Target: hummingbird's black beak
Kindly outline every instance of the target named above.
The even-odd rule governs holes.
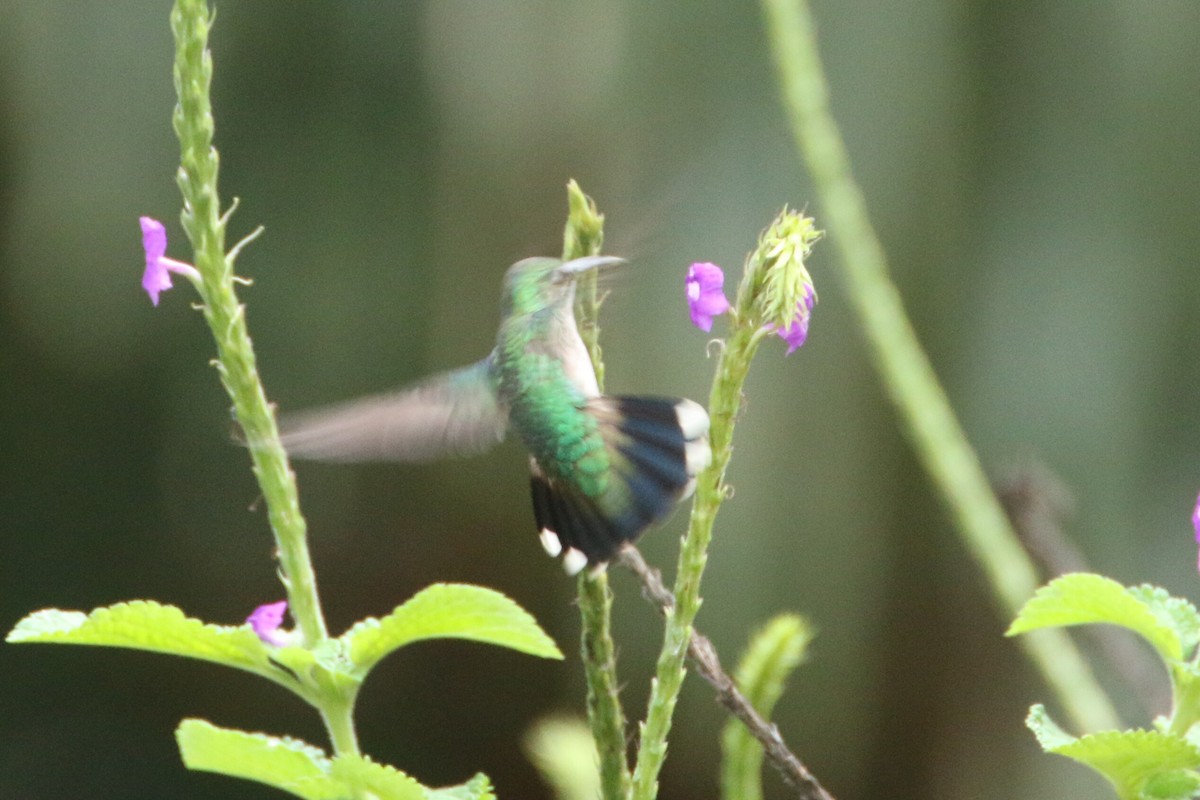
[[[558,272],[565,275],[578,275],[593,269],[607,268],[628,263],[626,259],[615,256],[596,255],[578,258],[565,263],[558,268]]]

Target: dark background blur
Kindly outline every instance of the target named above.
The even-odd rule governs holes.
[[[758,232],[785,202],[822,216],[783,124],[756,4],[592,2],[289,2],[219,3],[214,96],[224,198],[242,197],[234,238],[263,223],[267,231],[238,261],[261,370],[271,399],[290,410],[386,388],[481,357],[492,346],[502,270],[521,257],[560,252],[567,178],[576,177],[608,215],[608,249],[634,261],[614,282],[603,320],[610,390],[705,397],[712,365],[683,305],[683,270],[695,259],[737,269]],[[1072,487],[1078,509],[1069,529],[1098,571],[1195,597],[1197,580],[1188,516],[1200,481],[1200,281],[1200,5],[1190,2],[931,2],[818,2],[816,12],[837,115],[915,325],[990,473],[1037,457]],[[228,442],[228,404],[208,363],[214,348],[185,283],[153,310],[142,290],[138,214],[166,220],[174,257],[189,258],[179,225],[168,3],[5,2],[0,18],[0,628],[43,606],[83,609],[141,596],[174,603],[202,619],[236,625],[256,604],[279,598],[269,535],[244,453]],[[1021,657],[901,436],[854,325],[828,243],[810,264],[821,296],[808,346],[785,360],[781,342],[765,345],[753,372],[730,479],[738,491],[719,519],[699,622],[731,663],[750,629],[781,609],[805,612],[822,631],[776,714],[787,739],[839,798],[1091,797],[1108,791],[1081,768],[1040,753],[1021,722],[1030,703],[1051,698]],[[363,689],[358,720],[365,750],[436,785],[484,770],[506,799],[548,797],[518,745],[533,719],[583,708],[573,589],[533,536],[523,456],[511,442],[485,457],[423,466],[297,467],[331,628],[388,610],[431,581],[474,581],[500,589],[528,607],[569,654],[565,665],[467,643],[421,643],[388,660]],[[170,732],[185,715],[325,743],[316,715],[271,684],[202,663],[109,650],[0,645],[0,798],[273,798],[274,790],[182,769]],[[713,798],[719,713],[704,683],[686,685],[663,779],[663,799]],[[619,661],[629,715],[641,717],[661,625],[626,573],[614,570]],[[646,558],[671,570],[685,514],[643,540]]]

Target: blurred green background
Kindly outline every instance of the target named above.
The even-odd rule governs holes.
[[[608,249],[634,261],[614,282],[603,320],[610,390],[706,397],[712,363],[683,306],[683,273],[691,260],[714,260],[735,273],[758,232],[785,202],[822,216],[784,125],[755,3],[509,2],[219,2],[214,93],[224,198],[242,198],[232,231],[267,230],[238,262],[262,373],[271,399],[290,410],[387,388],[482,357],[494,340],[500,275],[517,258],[559,252],[567,178],[575,177],[608,215]],[[818,2],[815,7],[837,115],[915,325],[991,474],[1034,458],[1056,470],[1076,497],[1070,532],[1096,568],[1127,584],[1151,580],[1190,597],[1198,585],[1188,516],[1200,481],[1200,280],[1200,5],[1192,2],[928,2]],[[212,342],[183,287],[152,308],[140,288],[139,214],[166,220],[175,257],[188,258],[178,223],[168,2],[3,1],[0,19],[0,628],[45,605],[84,609],[129,598],[155,597],[210,621],[237,624],[255,605],[280,597],[265,519],[243,452],[229,443],[228,404],[209,365]],[[731,663],[750,629],[780,609],[805,612],[822,631],[776,714],[787,739],[838,798],[1102,797],[1106,789],[1082,768],[1040,754],[1022,722],[1030,702],[1052,699],[1019,654],[902,438],[855,328],[829,247],[819,245],[810,266],[821,295],[807,346],[785,360],[781,342],[764,347],[751,377],[730,480],[738,490],[719,520],[699,623]],[[523,456],[512,442],[481,458],[419,466],[297,466],[325,603],[333,629],[389,609],[434,580],[476,581],[506,592],[531,610],[569,654],[564,665],[464,643],[423,643],[388,661],[365,686],[358,719],[366,752],[438,785],[487,771],[504,799],[549,797],[519,749],[522,733],[543,714],[583,711],[572,582],[542,553],[533,533]],[[268,798],[273,790],[182,769],[170,733],[183,716],[325,742],[316,716],[271,684],[202,664],[129,652],[0,645],[0,798]],[[663,800],[713,798],[719,711],[704,683],[686,685],[663,779]],[[628,711],[640,718],[661,626],[628,574],[614,570],[619,661]],[[647,559],[671,571],[684,513],[643,541]],[[1147,724],[1146,713],[1126,703],[1130,722]]]

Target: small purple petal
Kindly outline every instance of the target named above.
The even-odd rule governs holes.
[[[798,306],[797,315],[789,327],[785,330],[776,329],[775,333],[787,342],[788,348],[785,355],[789,355],[804,344],[807,337],[811,312],[815,304],[815,294],[809,286],[806,291]]]
[[[246,620],[251,626],[254,631],[263,642],[275,646],[282,646],[290,642],[290,634],[280,630],[287,607],[287,600],[258,606]]]
[[[1192,514],[1192,522],[1197,543],[1200,544],[1200,496],[1198,496],[1197,501]],[[1200,572],[1200,559],[1199,557],[1197,567]]]
[[[168,269],[162,260],[166,250],[167,242],[165,228],[159,221],[142,215],[140,220],[146,265],[142,280],[142,286],[149,296],[154,306],[158,305],[160,292],[173,288]]]
[[[687,300],[691,319],[694,325],[706,333],[711,330],[714,317],[725,313],[730,309],[730,305],[723,291],[724,274],[720,267],[714,264],[705,262],[692,263],[687,273],[686,286]]]
[[[807,338],[809,323],[809,318],[806,313],[797,317],[789,327],[785,330],[776,330],[776,334],[786,341],[788,347],[785,355],[789,355],[804,344]]]
[[[146,264],[142,280],[142,286],[149,296],[154,306],[158,305],[160,293],[173,287],[170,272],[186,275],[193,279],[199,279],[199,272],[191,265],[176,261],[165,257],[167,242],[165,228],[161,222],[144,216],[140,220]]]
[[[1197,542],[1200,543],[1200,496],[1198,496],[1196,505],[1194,508],[1192,518],[1192,522],[1196,537]]]

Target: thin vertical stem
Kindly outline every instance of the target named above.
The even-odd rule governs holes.
[[[673,588],[674,606],[665,610],[664,642],[658,659],[645,721],[642,725],[636,765],[633,777],[633,800],[653,800],[657,795],[658,777],[665,759],[673,713],[686,671],[684,666],[692,633],[692,626],[700,605],[699,591],[716,514],[727,492],[724,475],[732,454],[732,438],[743,385],[763,331],[743,317],[733,331],[720,356],[709,402],[712,463],[699,474],[689,525],[679,556],[676,580]]]
[[[278,437],[275,419],[257,372],[255,355],[245,322],[245,310],[236,296],[232,253],[226,253],[225,238],[228,213],[221,215],[218,188],[218,157],[213,145],[214,126],[210,95],[212,60],[207,44],[212,15],[205,0],[178,0],[170,16],[176,43],[174,78],[179,101],[172,120],[181,146],[181,164],[177,178],[185,206],[180,220],[193,246],[195,265],[201,276],[202,311],[216,341],[218,356],[214,362],[249,446],[252,468],[263,494],[292,614],[306,645],[310,647],[328,638],[306,538],[306,523],[300,511],[295,480]],[[319,710],[336,753],[359,753],[352,717],[353,696],[335,697],[322,693],[308,698]]]
[[[253,347],[247,331],[244,308],[237,299],[233,266],[225,251],[226,218],[221,215],[217,186],[219,158],[212,144],[214,129],[210,95],[212,63],[206,40],[212,19],[205,0],[179,0],[171,16],[176,42],[175,81],[178,99],[173,121],[181,146],[181,165],[177,178],[184,202],[182,224],[194,247],[196,267],[202,276],[203,313],[213,333],[218,350],[217,369],[247,439],[255,475],[263,491],[289,597],[289,607],[304,636],[305,643],[311,645],[327,637],[306,540],[306,524],[300,512],[294,477],[278,437],[275,420],[258,375]]]
[[[883,249],[869,221],[863,196],[852,175],[848,155],[828,106],[828,88],[819,59],[812,15],[803,0],[763,0],[767,31],[782,88],[783,104],[801,157],[808,166],[821,201],[822,216],[841,255],[850,297],[868,341],[871,355],[917,453],[953,515],[959,534],[983,571],[997,603],[1006,615],[1014,615],[1037,587],[1037,574],[996,498],[905,313],[899,293],[889,278]],[[1117,727],[1117,714],[1074,644],[1063,631],[1048,630],[1020,638],[1021,645],[1075,720],[1083,729],[1096,730]]]
[[[627,758],[626,721],[620,701],[611,628],[612,593],[609,588],[607,574],[602,572],[594,576],[585,571],[578,577],[578,600],[582,621],[581,650],[588,690],[587,699],[588,716],[600,760],[601,789],[604,800],[624,800],[628,797],[630,776]],[[564,233],[564,261],[601,253],[603,239],[603,217],[592,202],[572,180],[568,185],[569,217]],[[581,277],[576,286],[576,314],[579,331],[591,358],[600,390],[604,385],[604,367],[599,340],[598,314],[603,299],[598,296],[596,272],[592,270]]]

